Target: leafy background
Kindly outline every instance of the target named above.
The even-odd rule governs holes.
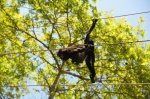
[[[122,18],[111,18],[103,20],[102,18],[115,16],[113,14],[113,10],[109,10],[112,4],[107,1],[98,1],[97,9],[95,0],[88,2],[88,0],[70,0],[69,2],[66,0],[61,1],[61,0],[48,1],[40,0],[21,0],[17,1],[11,0],[0,0],[0,7],[1,16],[0,23],[0,45],[1,43],[0,50],[1,55],[0,64],[0,86],[0,98],[30,98],[34,97],[37,98],[47,98],[52,99],[53,97],[63,99],[73,98],[77,99],[82,98],[91,98],[98,99],[102,98],[106,99],[119,98],[135,99],[142,98],[148,98],[150,89],[148,85],[137,83],[146,83],[150,82],[150,70],[149,66],[150,54],[150,45],[147,43],[124,43],[125,42],[135,42],[139,40],[143,40],[148,39],[149,32],[145,37],[147,31],[148,23],[146,15],[145,19],[141,16],[132,16],[128,18],[120,17]],[[91,36],[97,46],[95,49],[96,58],[95,67],[97,75],[96,80],[97,80],[96,84],[91,84],[89,77],[89,72],[84,63],[76,66],[70,62],[72,61],[63,62],[58,58],[56,54],[59,48],[63,48],[75,43],[82,44],[85,36],[85,31],[90,27],[92,18],[98,18],[99,20]],[[118,2],[114,2],[119,9],[115,10],[119,13],[118,15],[129,13],[133,7],[128,7],[129,10],[123,9],[123,7],[127,7],[124,4],[130,4],[130,2],[124,2],[122,5]],[[141,12],[142,6],[138,12],[136,9],[130,13]],[[133,23],[133,19],[138,20],[131,25],[130,21],[131,19]],[[29,85],[47,85],[45,86],[27,86]],[[108,11],[102,10],[105,9],[107,4]],[[146,24],[145,28],[144,30],[144,24]],[[124,44],[118,44],[123,42]]]

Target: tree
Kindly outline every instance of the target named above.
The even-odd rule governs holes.
[[[112,17],[112,15],[104,12],[98,12],[97,8],[92,4],[97,2],[94,0],[90,1],[86,0],[27,0],[29,1],[23,0],[1,0],[0,5],[1,18],[0,21],[0,41],[1,45],[0,50],[1,53],[0,72],[1,85],[0,90],[1,98],[19,98],[22,94],[27,94],[29,91],[27,86],[29,81],[30,81],[38,85],[43,85],[42,90],[48,93],[49,99],[58,98],[68,99],[74,97],[75,99],[82,98],[91,98],[95,97],[95,99],[102,98],[110,99],[115,97],[119,98],[131,98],[135,99],[148,97],[150,90],[149,85],[137,84],[138,83],[145,83],[150,82],[150,70],[149,66],[150,52],[150,45],[145,43],[138,42],[140,37],[144,39],[145,31],[141,28],[144,21],[142,17],[139,19],[137,27],[133,27],[131,24],[127,23],[125,18],[121,18],[117,20],[115,18],[101,19],[102,15],[106,17]],[[83,43],[86,32],[90,26],[94,18],[99,19],[96,26],[91,35],[93,40],[95,41],[95,47],[96,59],[95,66],[97,78],[96,79],[96,84],[91,84],[89,77],[89,72],[84,62],[78,66],[71,63],[71,61],[63,62],[57,57],[57,49],[67,47],[73,44],[79,44]],[[24,9],[29,13],[26,14],[21,14]]]

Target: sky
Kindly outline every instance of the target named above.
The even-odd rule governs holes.
[[[100,12],[101,11],[112,11],[113,9],[113,15],[116,16],[124,15],[129,14],[138,13],[148,11],[150,11],[150,0],[97,0],[98,2],[97,6]],[[148,14],[143,14],[131,16],[125,17],[127,18],[127,22],[133,25],[134,26],[138,25],[137,24],[137,22],[141,15],[142,16],[143,16],[145,21],[145,25],[144,28],[146,32],[146,39],[149,39],[150,41],[150,13],[146,13]],[[35,94],[32,90],[30,94],[26,95],[20,99],[47,99],[46,94],[47,93],[42,93],[42,92],[38,94]],[[31,87],[31,89],[33,88],[35,87]],[[24,11],[23,13],[25,13]]]
[[[99,9],[99,11],[110,11],[114,10],[113,13],[114,16],[118,16],[123,15],[130,14],[143,12],[150,11],[150,0],[98,0],[98,2],[97,6]],[[146,32],[147,36],[146,34],[146,39],[150,39],[150,13],[146,13],[148,14],[143,14],[131,16],[125,17],[127,18],[127,22],[133,25],[134,26],[138,25],[137,24],[137,22],[141,15],[142,16],[143,16],[145,21],[144,28]]]

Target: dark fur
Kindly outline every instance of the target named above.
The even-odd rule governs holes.
[[[98,19],[93,19],[93,23],[89,30],[85,33],[87,33],[86,36],[86,37],[84,41],[84,45],[74,45],[67,48],[61,49],[60,48],[57,54],[60,58],[64,61],[68,60],[69,58],[72,59],[72,63],[78,64],[83,62],[85,58],[85,60],[86,64],[91,74],[90,73],[90,78],[92,83],[95,83],[94,78],[96,74],[95,72],[94,65],[95,60],[94,49],[94,43],[91,39],[90,41],[90,34],[94,28],[96,24],[97,20]]]

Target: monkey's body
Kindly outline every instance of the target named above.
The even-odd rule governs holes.
[[[85,46],[83,45],[74,45],[63,49],[59,49],[58,56],[63,60],[65,60],[63,61],[70,59],[68,58],[72,59],[72,63],[78,64],[83,62],[85,58],[86,57],[82,57],[85,56]],[[62,53],[66,55],[64,56],[63,54],[61,58],[61,55]]]
[[[94,80],[95,75],[96,75],[94,67],[95,58],[94,51],[94,43],[91,39],[90,41],[90,34],[94,28],[96,24],[97,20],[98,19],[94,19],[93,22],[92,26],[90,28],[87,32],[86,39],[85,37],[84,44],[82,45],[74,45],[66,48],[60,49],[59,50],[57,54],[60,58],[64,61],[68,60],[69,58],[72,59],[72,63],[78,64],[83,62],[85,60],[87,66],[91,74],[90,75],[91,81],[92,83],[96,82]]]

